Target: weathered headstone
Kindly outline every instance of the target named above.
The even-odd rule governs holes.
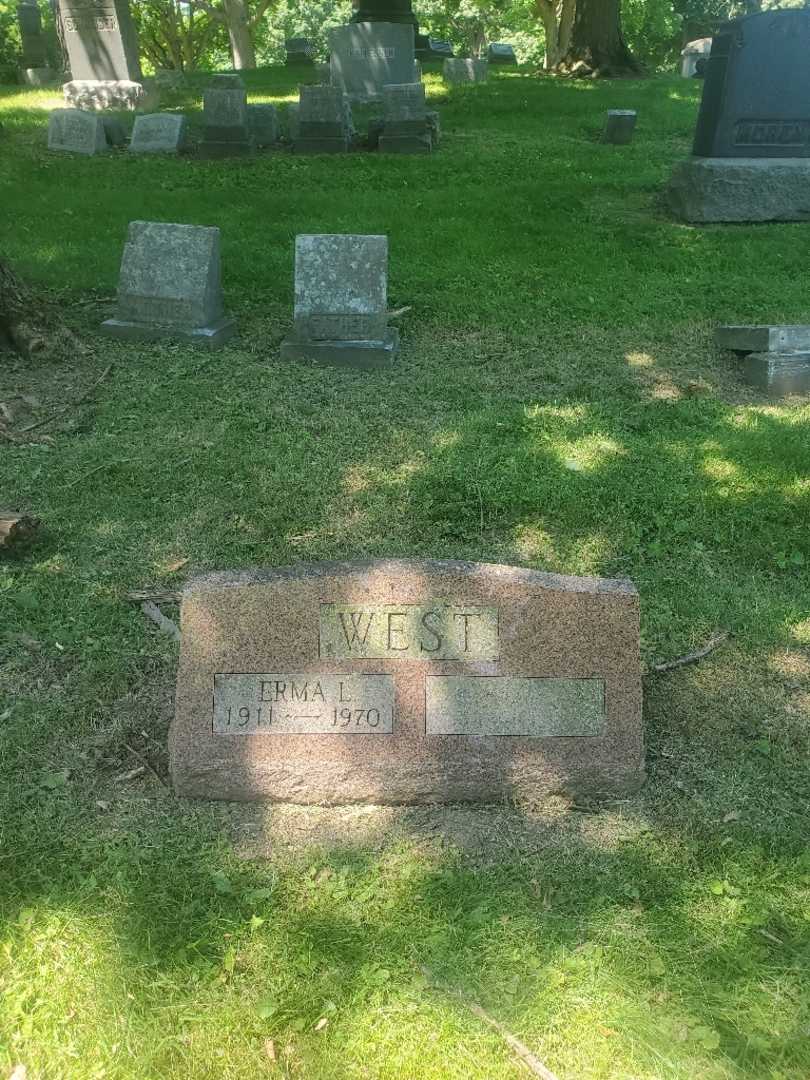
[[[715,333],[715,342],[719,347],[744,354],[743,375],[746,382],[775,396],[810,393],[810,326],[800,325],[730,325],[719,327]]]
[[[384,153],[429,153],[433,148],[433,127],[429,121],[426,105],[425,88],[422,83],[409,83],[400,85],[388,85],[383,88],[384,117],[378,144],[379,150]]]
[[[58,0],[59,8],[72,79],[62,87],[67,104],[87,109],[122,108],[134,109],[143,97],[137,34],[130,12],[128,0]]]
[[[712,37],[705,37],[688,42],[682,51],[681,75],[685,78],[693,78],[698,76],[698,62],[709,58],[712,42]]]
[[[387,325],[387,280],[388,242],[386,236],[338,235],[298,235],[295,248],[295,298],[293,334],[281,344],[282,359],[305,360],[361,368],[375,368],[392,365],[398,349],[398,332]]]
[[[633,110],[608,110],[603,137],[605,143],[616,145],[625,145],[632,142],[637,120],[637,112]]]
[[[793,9],[755,14],[724,25],[713,39],[694,142],[693,157],[678,167],[669,188],[669,204],[679,217],[691,221],[807,220],[810,216],[810,91],[810,9]]]
[[[443,75],[444,81],[450,84],[482,83],[487,81],[489,66],[487,60],[456,58],[444,60],[443,69]]]
[[[251,140],[256,147],[267,147],[275,145],[279,141],[280,133],[278,114],[274,105],[262,104],[248,104],[248,123]]]
[[[319,564],[268,571],[211,574],[188,583],[181,602],[182,642],[170,752],[172,780],[179,795],[208,799],[281,801],[311,804],[493,802],[565,792],[581,798],[634,792],[644,781],[638,594],[628,581],[557,576],[514,567],[471,563],[382,560],[367,563]]]
[[[373,22],[352,24],[333,29],[329,36],[331,52],[331,83],[345,92],[352,101],[377,101],[381,99],[383,85],[405,83],[415,81],[415,60],[413,26],[403,23]]]
[[[207,159],[248,155],[253,149],[250,131],[246,91],[239,76],[218,76],[203,93],[203,113],[204,135],[199,148],[200,156]]]
[[[48,149],[90,155],[106,152],[108,148],[103,119],[99,115],[81,110],[73,109],[57,109],[50,113],[48,129]]]
[[[346,153],[350,147],[353,135],[353,128],[351,107],[347,97],[338,86],[301,86],[298,108],[294,115],[295,126],[294,149],[297,154]]]
[[[422,60],[442,60],[454,57],[453,48],[450,42],[432,38],[428,38],[424,49],[420,50],[417,47],[417,56]]]
[[[48,43],[42,27],[41,14],[37,0],[23,0],[16,8],[22,48],[20,71],[22,83],[33,86],[42,86],[54,80],[55,75],[48,63]]]
[[[185,146],[187,124],[186,117],[180,114],[163,113],[136,116],[129,148],[131,153],[164,153],[175,154],[180,152]]]
[[[130,223],[122,259],[115,317],[102,323],[102,332],[118,338],[140,340],[175,339],[216,348],[235,334],[234,321],[223,314],[220,261],[220,232],[218,228],[182,224],[136,221]]]
[[[299,37],[285,40],[286,62],[287,65],[302,65],[311,66],[314,61],[315,48],[312,42],[308,38]]]
[[[487,59],[490,64],[511,65],[517,66],[518,62],[512,45],[504,43],[490,43],[487,52]]]

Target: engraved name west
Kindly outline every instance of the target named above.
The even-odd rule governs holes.
[[[343,659],[403,659],[480,661],[494,661],[499,659],[498,613],[496,608],[433,603],[426,605],[366,605],[323,604],[320,610],[320,654],[322,658]]]

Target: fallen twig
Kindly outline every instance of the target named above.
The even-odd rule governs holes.
[[[125,773],[119,775],[115,778],[116,782],[126,782],[135,779],[144,774],[146,770],[145,766],[141,765]]]
[[[652,670],[656,673],[663,673],[698,661],[706,657],[726,641],[730,636],[727,631],[721,631],[716,633],[702,649],[690,653],[671,661],[653,665]]]
[[[108,365],[99,378],[82,394],[76,399],[63,408],[20,429],[16,434],[24,434],[43,426],[58,418],[84,402],[91,394],[106,378],[112,369],[113,365]]]
[[[111,466],[129,463],[134,459],[112,459],[81,475],[77,478],[64,485],[64,489],[69,489],[86,480],[93,475]]]
[[[181,636],[180,631],[177,625],[172,620],[165,616],[153,602],[149,600],[145,600],[140,604],[142,612],[159,627],[162,631],[175,639],[180,642]]]
[[[428,969],[422,968],[423,973],[434,988],[454,997],[467,1007],[470,1012],[498,1032],[510,1048],[523,1063],[537,1076],[544,1080],[560,1080],[557,1076],[543,1064],[535,1054],[520,1040],[475,1002],[469,1000],[460,992],[449,986],[437,982]]]
[[[146,601],[150,601],[156,604],[165,603],[180,603],[180,593],[172,591],[137,590],[132,591],[127,594],[128,599],[139,604]]]
[[[143,764],[148,771],[153,775],[164,788],[168,787],[165,781],[157,772],[147,759],[127,743],[125,741],[123,744],[127,751]]]
[[[386,314],[389,319],[394,319],[399,317],[411,311],[413,306],[406,306],[401,308],[391,311]]]

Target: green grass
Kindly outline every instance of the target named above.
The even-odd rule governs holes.
[[[659,193],[675,161],[688,153],[699,87],[684,80],[567,84],[506,71],[484,87],[446,93],[434,72],[427,78],[445,130],[441,151],[429,158],[263,156],[238,162],[49,155],[45,149],[47,93],[0,89],[0,250],[55,299],[88,349],[57,363],[0,362],[0,401],[31,394],[34,419],[77,399],[112,364],[109,377],[29,444],[0,443],[0,504],[28,506],[45,520],[44,539],[31,553],[0,563],[0,1076],[22,1062],[31,1078],[499,1078],[526,1075],[502,1042],[452,995],[432,988],[422,972],[480,1002],[566,1080],[805,1080],[810,1073],[810,737],[810,412],[807,401],[770,402],[742,385],[732,361],[711,348],[716,321],[809,321],[807,225],[689,228],[668,219]],[[243,811],[178,803],[150,774],[121,781],[142,755],[163,775],[176,652],[125,598],[130,588],[176,588],[188,574],[208,569],[387,555],[476,558],[565,572],[631,576],[641,590],[645,662],[683,654],[723,626],[734,638],[700,666],[645,680],[650,782],[641,796],[591,814],[567,807],[395,812]],[[291,323],[293,237],[312,231],[386,233],[390,239],[390,307],[406,307],[400,365],[385,376],[281,365],[276,347]],[[182,347],[108,343],[94,332],[111,307],[126,224],[137,218],[221,226],[226,305],[239,321],[241,341],[212,356]],[[624,149],[597,140],[607,107],[639,108],[637,140]],[[252,100],[294,100],[285,71],[250,76]],[[170,101],[199,127],[199,99]]]

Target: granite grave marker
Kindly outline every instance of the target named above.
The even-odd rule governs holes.
[[[395,358],[398,347],[398,332],[387,325],[387,282],[388,242],[386,236],[328,235],[298,235],[295,248],[295,286],[294,331],[281,345],[282,358],[365,368],[389,366]]]
[[[518,62],[512,45],[505,43],[490,43],[487,50],[487,60],[490,64],[501,65],[512,65],[517,66]]]
[[[170,747],[172,779],[178,794],[199,798],[282,801],[313,804],[483,802],[564,792],[581,797],[636,791],[644,779],[638,594],[628,581],[557,576],[514,567],[458,562],[382,560],[365,563],[320,564],[275,570],[212,574],[189,582],[181,602],[182,643]]]
[[[740,221],[805,220],[810,218],[810,72],[810,9],[761,12],[725,24],[713,38],[693,147],[693,157],[676,169],[669,187],[669,202],[676,215],[688,221]]]
[[[380,153],[429,153],[433,148],[434,128],[428,117],[424,85],[420,83],[407,83],[400,85],[386,85],[383,89],[384,114],[378,145]]]
[[[240,77],[226,75],[215,78],[203,94],[203,113],[204,135],[199,149],[200,157],[211,159],[251,154],[253,147],[250,130],[246,91]]]
[[[40,8],[36,0],[25,0],[17,6],[17,16],[20,33],[22,51],[20,72],[22,82],[28,85],[37,86],[45,85],[54,79],[54,73],[48,64],[48,41],[43,31]]]
[[[373,22],[352,24],[332,29],[329,37],[331,53],[331,83],[345,92],[352,101],[380,101],[384,85],[414,82],[416,77],[413,27],[406,23]]]
[[[487,60],[458,58],[444,60],[443,69],[443,75],[444,81],[450,84],[481,83],[487,82],[489,66]]]
[[[293,134],[294,151],[299,154],[344,153],[350,148],[353,136],[353,127],[351,107],[347,97],[338,86],[301,86],[298,107],[290,117]]]
[[[108,146],[103,118],[97,114],[76,109],[58,109],[50,112],[48,130],[48,149],[52,150],[90,155],[107,152]]]
[[[720,347],[743,355],[743,378],[749,384],[774,396],[810,393],[810,326],[800,325],[730,325],[719,327],[715,333],[715,342]]]
[[[115,317],[102,323],[102,331],[108,335],[129,340],[174,339],[216,348],[234,335],[234,322],[223,314],[220,261],[220,233],[219,228],[157,222],[134,221],[130,223],[122,259]]]
[[[637,122],[637,112],[633,110],[621,110],[615,109],[607,111],[605,126],[603,134],[603,142],[615,145],[626,145],[632,142]]]
[[[130,11],[128,0],[58,0],[60,14],[72,80],[63,86],[65,101],[78,107],[102,109],[114,107],[134,109],[143,97],[143,91],[137,33]]]
[[[131,153],[164,153],[175,154],[180,152],[185,146],[187,124],[186,117],[181,114],[163,113],[154,113],[136,116],[129,148]]]

